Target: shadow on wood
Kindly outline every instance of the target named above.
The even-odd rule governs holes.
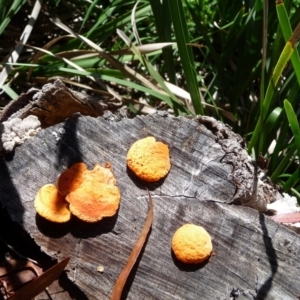
[[[263,238],[265,246],[265,250],[267,255],[270,266],[271,272],[271,274],[261,286],[258,290],[257,293],[256,298],[259,299],[265,299],[267,296],[272,287],[274,277],[278,269],[278,264],[276,252],[273,245],[272,240],[269,235],[268,230],[266,224],[265,216],[263,214],[259,214],[259,219],[261,226],[263,234]]]

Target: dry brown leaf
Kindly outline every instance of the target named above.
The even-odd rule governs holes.
[[[128,277],[145,243],[151,227],[152,226],[153,216],[153,204],[151,196],[149,191],[148,189],[149,201],[149,209],[145,223],[140,235],[129,257],[128,261],[126,265],[118,277],[113,289],[110,300],[117,300],[121,299],[122,292]]]
[[[296,213],[286,213],[273,216],[271,216],[272,219],[277,222],[282,223],[295,223],[300,222],[300,212]]]
[[[66,258],[49,269],[35,279],[28,283],[18,290],[18,291],[8,298],[8,300],[22,300],[31,299],[35,297],[39,294],[44,290],[58,278],[65,268],[69,261],[69,258]]]

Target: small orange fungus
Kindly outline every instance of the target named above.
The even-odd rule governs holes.
[[[70,209],[68,208],[69,204],[65,200],[63,196],[59,192],[55,185],[51,184],[47,184],[42,186],[39,191],[34,201],[34,205],[37,213],[46,219],[53,222],[62,223],[69,221],[71,217]]]
[[[210,257],[212,250],[212,245],[211,238],[209,234],[203,227],[192,224],[185,224],[176,231],[173,237],[172,242],[172,249],[177,259],[181,262],[191,264],[195,264],[203,262]]]
[[[130,170],[132,170],[139,178],[148,182],[155,182],[166,176],[170,170],[170,166],[169,149],[167,145],[161,142],[156,142],[156,139],[153,137],[146,137],[135,142],[130,148],[127,154],[127,164]]]

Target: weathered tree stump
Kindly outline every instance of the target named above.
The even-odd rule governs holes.
[[[53,83],[49,83],[44,85],[41,90],[34,88],[30,89],[27,93],[21,95],[16,99],[8,104],[0,113],[0,123],[15,118],[23,119],[30,115],[37,116],[40,121],[43,128],[56,124],[65,120],[70,117],[75,113],[79,112],[83,115],[94,116],[92,117],[102,116],[105,109],[116,110],[117,106],[109,101],[104,102],[90,96],[67,88],[60,80],[57,80]]]
[[[149,189],[154,202],[154,220],[151,232],[144,250],[125,287],[124,298],[131,299],[232,299],[234,287],[240,291],[239,299],[296,299],[300,294],[299,276],[300,238],[297,234],[274,222],[262,213],[244,205],[252,205],[263,211],[266,202],[275,200],[276,192],[268,182],[258,181],[257,198],[253,198],[254,167],[243,146],[243,141],[222,124],[210,118],[189,119],[158,114],[113,122],[102,117],[96,118],[86,117],[74,118],[40,131],[36,136],[16,149],[14,154],[0,159],[0,197],[2,205],[7,209],[12,219],[22,225],[46,254],[59,260],[65,257],[72,257],[67,271],[68,278],[76,284],[81,292],[77,299],[109,299],[115,281],[125,264],[142,228],[148,209],[148,198],[145,186]],[[46,183],[55,183],[59,174],[68,167],[81,160],[91,168],[97,163],[111,162],[118,186],[122,194],[120,209],[115,217],[105,219],[95,224],[88,224],[73,218],[68,224],[58,225],[47,222],[37,215],[33,206],[33,201],[39,188]],[[154,184],[146,184],[136,179],[126,167],[126,154],[133,141],[150,135],[169,145],[172,165],[170,172],[164,180]],[[193,223],[204,226],[211,235],[215,252],[208,263],[191,267],[178,263],[172,254],[170,246],[173,233],[184,223]],[[53,299],[70,299],[68,294],[56,296],[52,294]],[[105,267],[102,273],[97,271],[98,266]],[[59,141],[53,133],[60,135]]]

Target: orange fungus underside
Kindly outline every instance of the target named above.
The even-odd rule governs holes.
[[[51,184],[45,184],[39,191],[35,199],[34,203],[37,213],[46,219],[53,222],[61,223],[66,222],[70,220],[71,214],[68,207],[68,202],[64,198],[58,191],[55,185]]]

